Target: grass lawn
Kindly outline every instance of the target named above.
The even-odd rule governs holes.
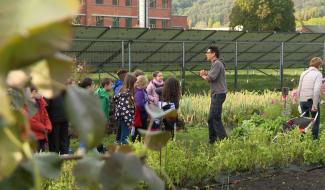
[[[192,141],[194,144],[199,143],[207,143],[208,141],[208,129],[207,127],[197,126],[188,126],[186,130],[181,130],[176,133],[176,140],[181,141]],[[110,134],[112,135],[105,135],[105,136],[102,141],[102,142],[106,148],[109,145],[114,144],[116,135],[114,134]],[[75,138],[70,140],[70,146],[74,152],[75,151],[76,151],[79,146],[79,139]]]
[[[279,89],[280,85],[280,79],[278,71],[273,69],[263,69],[259,71],[250,69],[251,70],[238,70],[238,90],[258,91],[271,90],[275,90]],[[186,72],[185,83],[185,92],[191,94],[203,94],[209,92],[209,84],[197,75],[190,72]],[[286,86],[290,88],[296,88],[298,84],[299,77],[303,69],[286,69],[284,71],[283,86]],[[234,91],[234,86],[235,77],[233,69],[226,72],[227,87],[229,91]],[[165,80],[166,79],[171,76],[175,76],[180,79],[180,72],[163,71]],[[94,79],[97,85],[98,84],[99,74],[91,74],[90,77]],[[102,73],[101,78],[109,77],[112,78],[112,76],[108,74]],[[146,73],[149,79],[151,78],[151,73]],[[262,73],[263,72],[269,75],[268,76]],[[197,74],[197,71],[193,72]]]

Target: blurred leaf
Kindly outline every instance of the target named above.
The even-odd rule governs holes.
[[[105,129],[106,121],[105,117],[100,105],[99,98],[95,96],[90,94],[87,90],[73,86],[69,86],[67,89],[66,100],[65,99],[66,108],[69,118],[73,127],[79,135],[81,141],[87,144],[87,148],[92,148],[96,146],[101,143],[101,140],[105,133]]]
[[[54,52],[68,48],[72,34],[71,22],[70,21],[73,16],[78,13],[79,9],[78,0],[49,0],[45,1],[41,0],[31,0],[33,1],[17,0],[13,1],[9,0],[0,0],[1,14],[3,17],[0,21],[0,26],[3,27],[0,34],[0,58],[1,60],[0,71],[5,72],[28,65],[42,58],[53,54]]]
[[[25,98],[23,93],[22,90],[19,90],[14,88],[10,88],[8,91],[8,95],[9,95],[11,99],[11,103],[14,108],[17,109],[22,109],[25,103]]]
[[[15,155],[18,151],[18,147],[13,143],[17,142],[17,137],[15,136],[10,127],[16,124],[15,122],[17,121],[12,111],[11,112],[10,101],[7,94],[7,93],[2,86],[0,81],[0,116],[0,153],[1,151],[0,158],[0,181],[5,177],[9,176],[15,169],[17,165],[17,161]]]
[[[85,157],[81,160],[79,160],[73,169],[73,174],[79,187],[87,189],[90,189],[98,184],[99,180],[99,176],[101,169],[104,165],[104,161],[97,158],[91,157]]]
[[[4,177],[10,175],[16,167],[18,162],[22,159],[21,150],[21,145],[22,141],[27,141],[29,136],[30,130],[28,121],[22,109],[13,110],[9,107],[2,107],[1,111],[9,111],[13,118],[15,119],[13,123],[6,122],[2,122],[0,126],[0,152],[3,152],[0,155],[0,181]],[[0,101],[0,104],[4,103],[6,101]],[[6,100],[6,96],[5,98],[2,100]]]
[[[1,151],[0,158],[0,181],[5,177],[7,177],[11,175],[11,174],[15,169],[19,161],[15,154],[17,154],[19,149],[18,148],[8,137],[6,133],[5,134],[5,130],[9,130],[10,132],[10,128],[8,127],[1,127],[0,130],[0,153]]]
[[[99,178],[104,190],[117,189],[135,189],[140,181],[145,181],[150,185],[148,189],[160,190],[164,190],[164,184],[162,180],[150,169],[143,165],[139,159],[134,155],[128,154],[116,153],[109,157],[106,161],[100,173]]]
[[[16,137],[22,141],[30,141],[27,139],[27,135],[30,133],[31,133],[28,119],[26,115],[23,110],[13,110],[13,114],[14,114],[16,119],[16,123],[15,124],[10,126],[11,131],[13,132]]]
[[[144,178],[143,180],[149,185],[149,189],[156,190],[162,189],[161,190],[165,189],[164,184],[164,183],[156,174],[152,169],[144,165],[142,168],[142,172],[144,176],[142,177]]]
[[[25,190],[32,188],[34,184],[33,177],[32,173],[31,173],[25,169],[21,166],[19,166],[9,178],[7,178],[1,182],[0,183],[0,189],[20,190],[27,189]]]
[[[0,26],[6,29],[2,31],[1,35],[0,44],[4,43],[10,37],[18,34],[22,35],[26,35],[28,31],[36,26],[48,25],[48,23],[65,20],[73,16],[78,13],[79,9],[79,5],[77,0],[68,0],[70,1],[62,0],[48,0],[44,2],[43,0],[33,0],[29,1],[21,0],[17,0],[13,1],[9,0],[2,0],[0,3],[1,11],[2,15],[7,17],[0,20]]]
[[[24,163],[23,162],[23,167],[30,172],[33,172],[33,161],[37,166],[37,167],[40,171],[41,176],[50,179],[54,179],[60,176],[61,166],[63,162],[60,158],[58,154],[54,153],[36,153],[38,154],[34,154],[32,160],[28,160],[28,162]]]
[[[129,153],[134,152],[134,150],[133,146],[127,145],[120,145],[112,144],[108,146],[108,151],[111,155],[112,154],[116,152]]]
[[[11,104],[15,110],[17,110],[26,109],[24,108],[26,105],[28,112],[28,116],[30,117],[34,115],[36,113],[37,109],[37,108],[33,102],[31,101],[30,96],[31,96],[30,92],[26,92],[26,90],[24,94],[23,90],[12,88],[11,87],[8,91],[8,95],[9,95],[11,100]]]
[[[10,104],[10,100],[7,93],[0,80],[0,109],[0,127],[7,125],[13,124],[15,121],[15,119],[12,113]],[[1,80],[1,75],[0,78]]]
[[[157,105],[147,103],[145,106],[145,108],[147,112],[151,117],[153,119],[165,117],[175,117],[174,115],[176,114],[177,117],[177,110],[173,108],[171,109],[169,109],[165,111],[156,106]]]
[[[171,134],[170,132],[160,131],[150,131],[139,129],[140,134],[144,137],[144,144],[150,149],[158,151],[167,144],[169,139],[171,138]]]
[[[52,56],[55,52],[59,50],[63,50],[68,48],[70,42],[71,32],[70,25],[65,22],[63,27],[61,23],[56,23],[51,26],[46,26],[37,30],[32,32],[32,35],[27,38],[18,36],[14,39],[6,46],[2,49],[0,49],[0,54],[2,63],[0,66],[0,70],[3,72],[8,72],[9,70],[16,69],[33,64],[37,61],[42,59],[45,57]]]
[[[55,56],[39,62],[35,65],[31,67],[31,72],[32,82],[37,88],[40,94],[47,98],[51,98],[59,94],[63,90],[65,89],[65,84],[67,80],[70,76],[72,72],[72,66],[73,64],[72,59],[62,54],[56,54]]]
[[[15,88],[20,89],[24,88],[29,79],[29,76],[22,70],[12,70],[14,71],[10,71],[7,76],[6,82],[9,87],[11,87]]]

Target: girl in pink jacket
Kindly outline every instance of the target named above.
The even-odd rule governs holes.
[[[159,97],[160,96],[156,93],[156,89],[159,88],[163,87],[163,85],[164,85],[162,72],[158,71],[155,71],[153,74],[153,80],[150,81],[146,89],[148,96],[150,102],[155,104],[158,105]]]

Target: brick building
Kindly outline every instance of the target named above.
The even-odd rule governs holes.
[[[80,12],[73,21],[73,24],[78,25],[114,27],[120,27],[133,28],[139,26],[139,13],[138,0],[80,0],[81,4],[81,8]],[[172,0],[148,0],[148,9],[149,27],[154,28],[187,28],[187,16],[175,16],[171,15],[171,8]]]

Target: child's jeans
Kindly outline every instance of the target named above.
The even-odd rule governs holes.
[[[117,125],[121,132],[120,135],[119,141],[116,143],[121,144],[128,144],[129,128],[126,122],[124,121],[126,120],[118,119],[117,121]]]

